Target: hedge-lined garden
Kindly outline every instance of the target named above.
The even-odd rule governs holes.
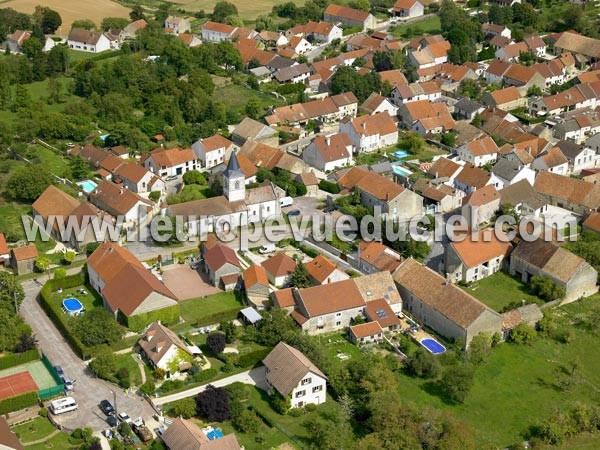
[[[38,395],[37,391],[30,392],[0,400],[0,415],[3,415],[12,412],[27,408],[38,404]]]

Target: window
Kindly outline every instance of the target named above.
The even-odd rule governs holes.
[[[336,326],[341,326],[341,321],[337,321],[336,324]]]
[[[301,385],[303,385],[310,384],[312,380],[309,376],[308,378],[306,378],[301,381]]]
[[[304,390],[296,392],[295,397],[298,398],[305,396],[306,392],[307,391]]]
[[[342,313],[341,312],[337,312],[339,313],[336,313],[336,317],[341,317]]]
[[[314,393],[322,391],[322,385],[318,385],[318,386],[313,387],[312,392]]]

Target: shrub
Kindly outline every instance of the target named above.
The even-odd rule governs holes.
[[[516,344],[528,344],[532,343],[535,339],[537,334],[534,328],[530,326],[525,323],[521,323],[514,328],[511,332],[510,337],[510,341]]]
[[[319,183],[319,189],[332,194],[338,194],[340,191],[339,187],[335,183],[325,180],[320,180]]]
[[[48,417],[48,409],[44,407],[40,409],[38,413],[40,417]]]
[[[419,377],[428,378],[436,378],[440,372],[440,365],[437,359],[433,355],[423,348],[421,347],[406,360],[406,365],[405,367],[408,374]]]
[[[188,419],[196,415],[196,402],[193,397],[189,397],[177,401],[173,403],[172,413],[174,416],[181,417],[185,419]]]
[[[264,359],[269,353],[269,349],[259,349],[240,355],[237,361],[237,366],[242,367],[250,367],[255,365]]]
[[[472,367],[468,365],[455,365],[449,367],[445,370],[444,374],[440,381],[440,388],[453,400],[463,403],[465,400],[473,385],[474,379],[474,371]]]
[[[207,381],[217,376],[218,372],[217,369],[211,368],[209,369],[203,370],[193,375],[193,381],[198,383]]]
[[[37,391],[33,391],[12,397],[7,398],[0,401],[0,415],[2,415],[36,405],[38,402],[38,395]]]
[[[207,338],[206,344],[210,350],[214,355],[218,355],[222,353],[225,348],[226,344],[226,339],[224,334],[219,332],[212,332]]]
[[[160,191],[151,191],[148,198],[154,202],[156,202],[160,199],[161,193]]]
[[[144,394],[149,396],[153,394],[156,390],[156,386],[154,382],[150,381],[146,382],[140,386],[140,392]]]
[[[4,356],[0,357],[0,370],[1,370],[16,366],[40,359],[40,355],[37,349],[32,349],[25,352],[20,353],[8,354]]]
[[[234,417],[232,421],[234,426],[241,432],[246,433],[257,433],[262,423],[262,421],[253,410],[242,408],[240,412]]]
[[[199,394],[196,398],[197,411],[199,415],[209,421],[221,422],[230,418],[229,396],[229,392],[223,388],[217,388],[209,384],[204,391]]]
[[[154,371],[154,376],[157,380],[161,380],[165,378],[166,374],[163,368],[157,367]]]
[[[64,278],[67,276],[67,272],[66,269],[62,268],[57,268],[54,270],[53,277],[55,280]]]
[[[182,388],[185,384],[186,383],[182,380],[176,379],[169,379],[163,383],[159,389],[159,391],[163,393],[168,392]]]
[[[75,259],[76,255],[74,251],[67,251],[63,254],[62,259],[63,263],[67,265],[71,264]]]

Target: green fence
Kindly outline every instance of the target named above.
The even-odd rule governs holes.
[[[61,385],[64,383],[63,382],[60,376],[54,368],[54,367],[47,357],[43,352],[42,355],[42,361],[47,370],[49,371],[57,385]]]
[[[42,400],[46,400],[60,395],[63,395],[65,391],[64,385],[61,385],[63,384],[48,388],[38,391],[39,398]]]

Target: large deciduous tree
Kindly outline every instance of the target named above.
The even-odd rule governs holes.
[[[223,388],[217,388],[212,385],[208,385],[205,390],[196,396],[196,408],[199,416],[211,422],[222,422],[230,418],[229,392]]]

